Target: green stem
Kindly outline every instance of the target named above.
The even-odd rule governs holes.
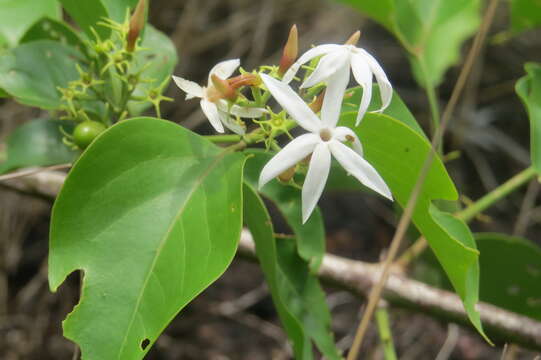
[[[457,217],[467,222],[473,219],[477,215],[518,188],[523,185],[536,176],[536,172],[531,166],[513,177],[472,204],[465,209],[455,214]]]
[[[425,89],[427,96],[430,108],[431,116],[431,130],[432,134],[436,133],[440,125],[440,111],[435,89],[431,84],[427,84]]]
[[[228,134],[224,135],[208,135],[203,137],[214,143],[233,143],[238,142],[242,140],[242,136],[235,134]]]
[[[396,360],[397,358],[392,337],[387,308],[384,306],[379,306],[375,313],[376,320],[381,343],[382,343],[384,351],[384,360]]]

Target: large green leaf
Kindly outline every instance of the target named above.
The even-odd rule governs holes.
[[[369,16],[384,26],[397,37],[404,47],[408,50],[416,79],[422,86],[436,86],[442,81],[444,72],[460,59],[460,48],[463,42],[474,33],[480,22],[479,9],[481,0],[382,0],[378,1],[370,0],[341,0]]]
[[[11,50],[0,51],[0,87],[23,104],[48,109],[57,109],[61,103],[61,97],[57,87],[67,87],[69,81],[75,80],[79,77],[75,65],[82,56],[78,51],[71,47],[55,41],[47,40],[40,40],[22,44]]]
[[[280,212],[287,224],[295,235],[299,256],[309,263],[312,272],[316,272],[320,265],[325,251],[325,234],[323,220],[320,211],[316,208],[311,216],[305,224],[302,223],[301,210],[301,198],[299,189],[289,186],[285,186],[273,180],[262,188],[261,192],[273,202]],[[249,150],[248,152],[251,156],[245,170],[246,181],[256,188],[261,169],[269,161],[272,155],[258,150]]]
[[[57,20],[47,17],[43,17],[29,28],[20,41],[21,43],[30,42],[38,40],[51,40],[60,42],[73,47],[82,52],[86,52],[86,47],[82,39],[78,33],[65,22]]]
[[[510,0],[511,12],[511,30],[515,33],[531,29],[536,27],[541,26],[541,2],[537,0]]]
[[[58,18],[60,14],[60,9],[56,0],[0,0],[0,37],[10,47],[15,47],[20,39],[30,26],[40,18],[44,16],[48,16],[54,18]],[[0,40],[1,45],[2,40]]]
[[[481,274],[481,300],[488,302],[517,313],[541,320],[541,248],[535,244],[525,239],[509,236],[502,234],[484,233],[475,235],[481,254],[480,260]]]
[[[275,305],[285,330],[293,344],[293,348],[296,360],[313,360],[312,339],[327,359],[340,359],[340,355],[334,344],[333,336],[330,331],[331,318],[324,294],[319,284],[317,277],[309,272],[308,265],[297,253],[295,241],[291,239],[275,239],[272,223],[268,213],[261,199],[250,185],[244,184],[244,202],[245,206],[244,219],[253,236],[256,247],[256,253],[267,281]]]
[[[518,81],[516,85],[516,91],[525,105],[529,116],[530,126],[530,149],[532,165],[537,172],[541,174],[541,64],[535,63],[527,63],[525,67],[527,74]]]
[[[479,255],[467,226],[461,221],[436,209],[432,203],[435,199],[457,200],[457,192],[440,159],[436,158],[431,166],[411,220],[426,238],[458,294],[463,301],[470,320],[482,335],[483,332],[478,313],[475,309],[475,304],[478,300],[479,286],[478,259]],[[386,115],[368,114],[357,128],[353,127],[356,113],[345,113],[340,123],[354,128],[362,143],[366,159],[376,168],[391,190],[394,197],[401,206],[405,206],[427,155],[431,148],[429,142],[415,131],[399,121]]]
[[[35,119],[24,124],[11,133],[7,139],[7,157],[6,161],[0,164],[0,174],[18,168],[33,166],[45,166],[72,162],[79,153],[70,149],[62,142],[63,135],[60,130],[61,126],[67,134],[72,132],[73,124],[65,121],[46,119]]]
[[[168,36],[151,26],[147,24],[141,46],[144,50],[138,52],[135,62],[136,66],[134,72],[145,66],[144,77],[152,80],[138,85],[134,92],[134,96],[145,96],[150,90],[158,87],[171,79],[171,76],[178,60],[175,46],[171,41]],[[128,105],[131,114],[139,114],[151,105],[148,101],[144,103],[131,101]]]
[[[63,323],[65,336],[79,344],[85,360],[122,359],[141,359],[148,351],[164,328],[183,307],[223,273],[230,263],[235,253],[242,225],[242,172],[244,158],[241,154],[224,151],[197,135],[173,123],[151,118],[138,118],[118,123],[99,136],[83,154],[72,169],[54,205],[51,223],[49,265],[49,285],[54,292],[70,273],[78,269],[85,273],[80,302]]]

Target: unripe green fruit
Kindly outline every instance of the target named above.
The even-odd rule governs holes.
[[[84,121],[76,126],[73,135],[75,144],[80,148],[84,149],[101,133],[106,130],[106,126],[100,122],[92,121]]]

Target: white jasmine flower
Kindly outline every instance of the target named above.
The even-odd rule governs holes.
[[[372,84],[373,76],[375,76],[380,90],[382,105],[378,112],[383,111],[390,103],[393,94],[392,87],[386,75],[376,59],[365,50],[349,44],[343,45],[329,44],[314,47],[302,55],[289,69],[283,77],[283,82],[290,83],[301,66],[316,57],[323,55],[316,68],[312,74],[302,83],[301,88],[306,88],[311,87],[332,77],[336,84],[332,91],[327,90],[326,97],[342,97],[349,82],[350,76],[349,68],[351,67],[354,77],[358,84],[362,86],[363,92],[356,123],[357,126],[362,119],[366,112],[370,103],[372,92]]]
[[[359,139],[351,129],[342,126],[336,127],[340,112],[342,97],[331,97],[326,92],[320,119],[296,93],[285,83],[264,74],[260,74],[263,82],[276,100],[291,116],[302,127],[311,133],[302,135],[291,141],[266,164],[262,170],[259,180],[259,188],[311,154],[312,154],[302,191],[302,213],[303,223],[306,222],[316,205],[323,191],[329,172],[331,164],[331,153],[347,172],[355,177],[363,184],[387,198],[392,200],[391,192],[379,174],[362,156],[362,149]],[[345,140],[352,142],[353,149],[344,144]],[[333,79],[328,83],[331,88],[335,85]]]
[[[222,99],[213,85],[211,78],[213,74],[217,76],[221,79],[228,79],[240,65],[240,59],[234,59],[221,62],[214,66],[211,70],[209,74],[207,87],[203,87],[194,82],[175,76],[172,77],[177,86],[187,94],[185,99],[201,98],[200,104],[204,113],[215,130],[220,133],[224,132],[223,124],[229,129],[238,134],[242,135],[245,131],[244,127],[234,121],[229,114],[236,116],[250,118],[257,118],[261,117],[263,113],[268,112],[264,109],[243,107],[236,105],[229,106],[226,100]]]

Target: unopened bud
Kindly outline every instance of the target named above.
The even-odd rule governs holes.
[[[227,99],[232,101],[236,100],[237,94],[235,90],[232,86],[230,86],[228,81],[220,78],[215,74],[211,74],[211,80],[213,84],[213,85],[217,91],[221,96],[221,98]]]
[[[236,90],[243,86],[259,86],[262,82],[259,76],[254,74],[248,73],[247,73],[228,79],[227,80],[228,84],[234,89]]]
[[[313,101],[313,102],[309,104],[310,109],[315,113],[317,113],[321,110],[325,94],[325,90],[323,90]]]
[[[345,42],[345,45],[357,45],[358,42],[360,38],[361,33],[360,31],[356,31],[355,33],[351,35],[349,39]]]
[[[129,31],[127,35],[127,49],[129,52],[133,52],[137,41],[145,24],[145,20],[146,0],[139,0],[136,8],[130,20],[129,27]]]
[[[278,72],[280,76],[283,76],[286,72],[296,60],[298,55],[298,33],[296,25],[293,25],[290,30],[288,39],[284,47],[282,58],[281,58]]]
[[[278,179],[283,182],[288,182],[292,179],[295,174],[296,170],[296,165],[294,165],[280,174],[279,176],[278,174]]]

